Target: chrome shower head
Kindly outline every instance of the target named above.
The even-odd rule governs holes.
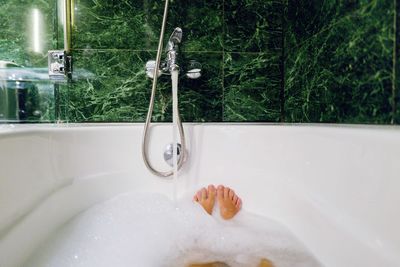
[[[167,51],[171,51],[171,50],[175,49],[176,46],[181,42],[182,38],[182,29],[178,27],[176,28],[175,28],[170,37],[167,46]]]

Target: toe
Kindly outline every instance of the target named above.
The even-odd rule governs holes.
[[[201,191],[201,198],[202,200],[206,200],[207,198],[207,192],[206,188],[202,188]]]
[[[233,200],[233,199],[235,195],[234,190],[230,189],[228,193],[229,197],[229,199]]]
[[[225,188],[221,185],[220,184],[217,188],[217,196],[220,201],[223,199],[224,189]]]
[[[225,187],[224,190],[224,199],[228,199],[229,197],[229,193],[230,189],[227,187]]]
[[[201,190],[199,190],[196,195],[198,201],[200,201],[202,199],[202,195]]]
[[[209,185],[208,188],[208,196],[212,199],[214,199],[216,194],[216,187],[215,189],[214,185]]]
[[[197,201],[195,202],[199,201],[197,194],[197,192],[193,197],[193,201]]]
[[[237,202],[236,201],[236,205],[235,205],[237,209],[240,209],[242,205],[242,202],[240,198],[239,198]]]
[[[238,196],[235,194],[233,198],[233,203],[235,203],[236,204],[238,200]]]

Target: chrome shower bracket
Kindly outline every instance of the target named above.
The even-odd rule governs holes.
[[[202,65],[198,62],[193,60],[189,60],[188,66],[184,71],[183,77],[190,79],[197,79],[201,77],[202,67]],[[150,60],[146,62],[145,68],[146,74],[148,78],[153,79],[154,77],[154,70],[156,65],[156,61],[154,60]],[[170,75],[170,71],[168,66],[169,66],[166,61],[162,62],[161,61],[160,67],[156,73],[158,78],[162,75]],[[174,68],[179,68],[179,67],[175,62],[174,64]]]
[[[154,76],[157,75],[157,78],[163,74],[168,75],[174,70],[181,70],[181,69],[177,62],[178,60],[178,46],[182,40],[182,30],[180,27],[176,27],[170,37],[168,41],[166,49],[167,55],[164,61],[160,61],[159,68],[155,71],[156,66],[157,68],[156,60],[150,60],[146,62],[145,68],[147,77],[154,79]],[[188,65],[189,65],[187,70],[185,76],[190,79],[197,79],[201,77],[201,65],[198,61],[191,60]]]
[[[60,50],[51,50],[53,51],[48,51],[48,68],[49,78],[53,80],[63,80],[68,79],[72,77],[72,56],[67,53],[66,51]]]

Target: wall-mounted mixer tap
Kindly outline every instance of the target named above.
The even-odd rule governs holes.
[[[179,66],[177,65],[178,45],[181,42],[182,38],[182,29],[178,27],[177,26],[171,35],[167,44],[167,49],[166,47],[167,52],[167,56],[166,67],[170,72],[174,70],[179,70]]]
[[[180,70],[180,66],[177,64],[178,52],[178,44],[180,44],[182,40],[182,29],[177,26],[172,33],[168,41],[166,49],[167,55],[165,60],[160,63],[159,71],[158,69],[157,74],[158,77],[163,74],[169,74],[175,70]],[[191,60],[189,63],[188,70],[185,76],[191,79],[198,79],[201,75],[201,65],[199,62]],[[154,70],[156,66],[156,60],[151,60],[146,63],[145,69],[146,67],[146,75],[153,80],[154,76]],[[193,68],[194,64],[197,67]]]

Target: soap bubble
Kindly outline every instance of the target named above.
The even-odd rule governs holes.
[[[76,217],[65,225],[34,253],[24,266],[31,267],[35,266],[52,267],[90,267],[94,266],[103,267],[117,266],[122,267],[142,266],[151,267],[184,267],[191,263],[223,262],[232,267],[242,267],[257,266],[261,258],[266,258],[273,262],[276,267],[308,267],[321,266],[306,248],[283,225],[270,219],[258,216],[242,211],[232,219],[228,221],[222,220],[218,214],[218,209],[213,212],[213,216],[209,216],[198,203],[193,203],[188,195],[174,203],[162,194],[146,194],[131,193],[118,195],[112,199],[94,206]]]

